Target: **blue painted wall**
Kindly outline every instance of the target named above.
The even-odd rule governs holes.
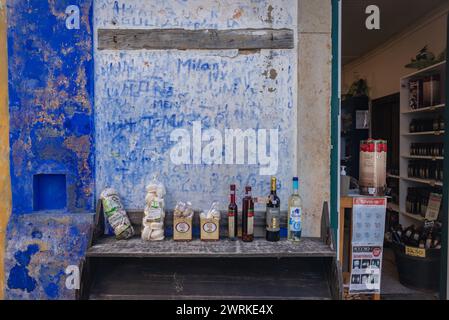
[[[5,299],[73,299],[75,292],[65,288],[65,268],[70,265],[78,265],[84,256],[94,211],[94,164],[92,24],[92,0],[12,0],[7,2],[8,27],[9,84],[10,138],[11,152],[12,216],[8,225],[5,264]],[[80,29],[70,29],[66,28],[66,8],[70,5],[77,5],[80,9]],[[59,195],[58,204],[51,201],[52,195]],[[56,209],[48,212],[40,209]]]
[[[9,97],[10,101],[10,118],[11,170],[13,201],[13,214],[28,214],[33,212],[33,176],[37,174],[65,174],[67,179],[67,212],[91,211],[94,207],[93,152],[92,70],[93,66],[92,49],[91,0],[36,0],[32,1],[15,0],[8,2]],[[81,23],[79,31],[66,29],[66,7],[73,4],[79,5],[81,12]]]

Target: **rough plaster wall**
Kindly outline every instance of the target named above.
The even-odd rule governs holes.
[[[92,57],[91,0],[42,0],[36,1],[12,0],[7,3],[8,16],[9,96],[11,158],[11,176],[13,200],[12,215],[8,224],[5,264],[5,299],[73,299],[76,291],[65,289],[65,269],[70,265],[78,265],[84,257],[89,233],[93,220],[93,215],[85,212],[92,212],[94,207],[93,150]],[[33,212],[33,174],[67,174],[67,209],[54,212]],[[79,5],[81,13],[80,30],[66,29],[66,8],[70,5]]]
[[[2,300],[4,295],[4,266],[5,238],[6,228],[11,210],[11,196],[9,166],[9,117],[8,106],[7,83],[7,60],[6,37],[6,13],[5,0],[0,0],[0,300]]]
[[[96,77],[95,81],[97,161],[96,168],[97,195],[104,187],[111,186],[119,190],[126,207],[137,208],[144,206],[145,185],[150,181],[153,173],[158,173],[168,189],[167,204],[172,209],[178,200],[190,200],[197,209],[206,209],[214,199],[220,200],[223,208],[227,205],[229,185],[236,182],[242,197],[246,183],[252,185],[254,195],[266,195],[269,190],[269,176],[260,176],[258,165],[174,165],[170,159],[170,151],[174,143],[170,141],[170,133],[177,128],[183,128],[192,132],[192,121],[202,121],[203,129],[216,128],[223,134],[226,128],[255,129],[279,129],[279,165],[276,173],[282,208],[286,209],[288,196],[291,192],[291,180],[296,171],[296,77],[297,49],[289,50],[262,50],[256,53],[240,54],[234,50],[213,51],[209,50],[154,50],[120,51],[108,50],[95,52]],[[135,0],[119,1],[97,0],[95,4],[95,31],[99,28],[178,28],[195,29],[284,28],[297,29],[296,0],[261,1],[239,0],[217,1],[194,0],[190,1],[158,1],[144,2]]]
[[[306,236],[319,236],[320,230],[323,202],[330,199],[330,109],[331,87],[331,0],[299,0],[299,18],[298,89],[298,171],[301,184],[300,191],[304,204],[305,217],[304,228]]]

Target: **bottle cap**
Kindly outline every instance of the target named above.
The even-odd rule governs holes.
[[[231,191],[235,191],[236,190],[236,186],[237,185],[234,184],[230,185],[230,189]]]

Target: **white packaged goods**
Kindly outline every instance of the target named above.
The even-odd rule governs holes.
[[[220,219],[221,215],[219,209],[219,203],[214,201],[211,207],[208,212],[201,212],[200,216],[201,232],[201,240],[210,241],[214,241],[219,240],[219,233]]]
[[[194,210],[192,208],[192,204],[189,202],[186,203],[182,202],[178,202],[174,210],[173,219],[173,239],[176,241],[192,241],[192,222],[194,214]]]
[[[166,192],[165,186],[161,183],[154,177],[152,181],[146,188],[147,194],[145,198],[146,205],[145,206],[143,221],[142,239],[146,241],[160,241],[164,240],[165,236],[164,232],[164,228],[165,210],[164,212],[165,203],[164,199]]]
[[[120,198],[116,190],[111,188],[107,188],[101,193],[100,198],[102,202],[103,211],[109,223],[113,229],[117,239],[120,240],[127,239],[131,238],[134,234],[134,230],[121,202]]]
[[[221,214],[218,208],[219,208],[219,203],[214,201],[209,211],[205,212],[201,212],[200,217],[200,218],[209,219],[214,219],[219,221],[220,219]]]

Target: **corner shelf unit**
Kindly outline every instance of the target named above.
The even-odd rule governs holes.
[[[410,133],[409,128],[410,124],[413,119],[427,119],[442,115],[446,107],[444,103],[438,103],[438,105],[412,110],[409,105],[409,81],[423,78],[427,76],[438,74],[440,75],[440,88],[441,102],[445,101],[445,94],[444,85],[446,80],[445,75],[446,61],[442,62],[408,75],[400,79],[400,171],[399,200],[400,223],[404,226],[413,224],[417,225],[423,222],[424,218],[419,215],[412,214],[406,211],[406,201],[408,188],[413,187],[435,187],[442,186],[442,182],[430,179],[421,179],[408,176],[408,167],[409,161],[418,160],[439,161],[444,159],[444,157],[423,156],[417,156],[411,155],[410,151],[411,143],[422,143],[443,142],[444,130]]]

